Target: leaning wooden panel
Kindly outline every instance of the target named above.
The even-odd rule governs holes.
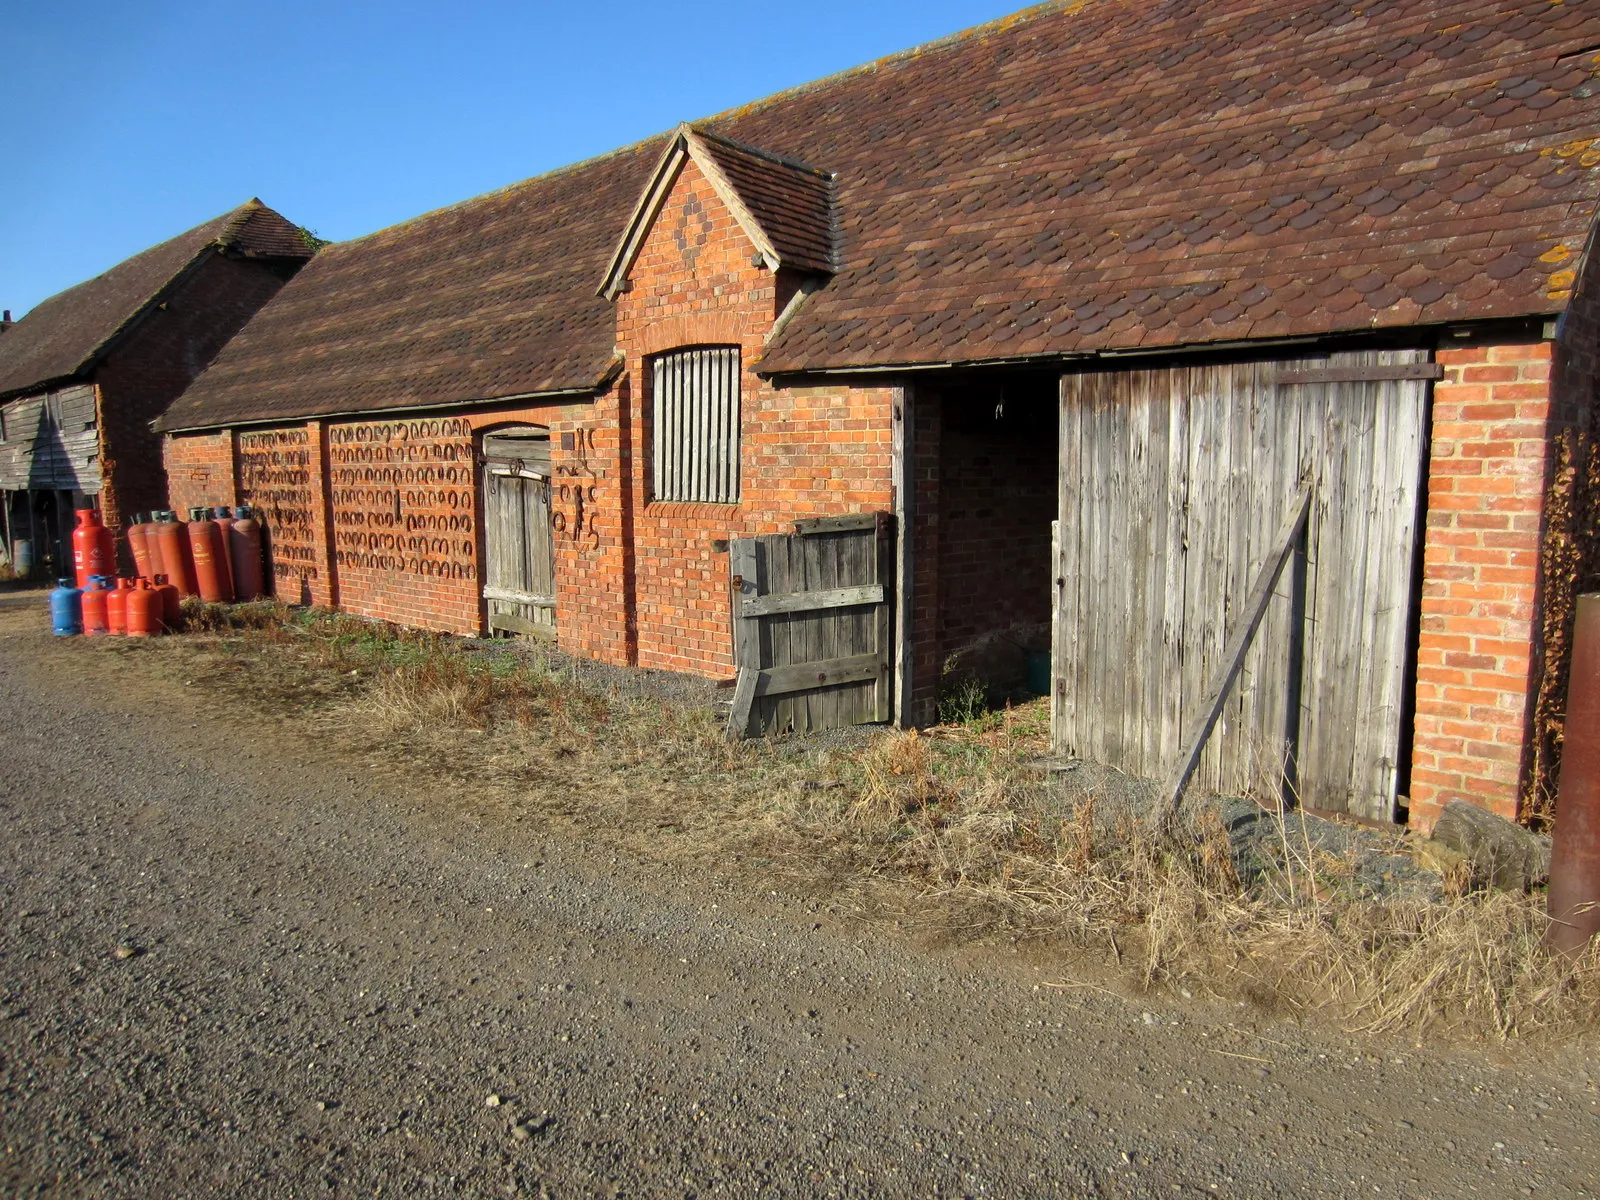
[[[729,732],[738,735],[799,732],[887,720],[892,716],[893,625],[887,581],[894,568],[888,532],[893,525],[885,516],[838,530],[735,540],[731,558],[735,580],[735,646],[739,675]]]

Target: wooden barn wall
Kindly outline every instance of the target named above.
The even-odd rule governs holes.
[[[1233,795],[1274,788],[1291,724],[1290,631],[1298,623],[1304,637],[1299,768],[1302,803],[1382,819],[1392,818],[1405,719],[1406,670],[1413,633],[1417,525],[1426,437],[1426,383],[1419,380],[1276,385],[1277,370],[1330,365],[1324,358],[1293,363],[1248,363],[1064,376],[1062,390],[1060,547],[1057,568],[1055,741],[1059,750],[1154,779],[1170,771],[1195,714],[1219,678],[1223,643],[1304,482],[1313,485],[1304,622],[1291,621],[1290,572],[1282,580],[1194,779],[1199,788]],[[1427,361],[1424,351],[1337,354],[1334,366]]]
[[[76,384],[10,401],[0,408],[4,434],[0,439],[0,487],[7,490],[56,489],[96,494],[101,490],[100,449],[96,418],[95,393],[93,384]]]

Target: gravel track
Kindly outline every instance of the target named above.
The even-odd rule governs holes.
[[[1060,964],[1019,954],[928,949],[881,927],[837,924],[803,899],[765,894],[743,879],[669,874],[529,830],[459,794],[372,777],[357,760],[290,723],[219,708],[149,656],[47,635],[36,595],[0,598],[0,1189],[0,1196],[1116,1196],[1591,1195],[1598,1179],[1596,1063],[1573,1049],[1500,1058],[1310,1032],[1196,1000],[1175,1011],[1066,983]]]

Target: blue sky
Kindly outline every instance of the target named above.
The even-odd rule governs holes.
[[[256,195],[293,220],[338,241],[631,142],[669,127],[1007,14],[1023,0],[806,0],[802,3],[506,2],[203,2],[199,0],[15,0],[0,5],[0,77],[7,81],[0,125],[0,305],[19,316],[40,300]]]

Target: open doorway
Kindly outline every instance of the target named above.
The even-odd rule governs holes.
[[[921,678],[933,686],[918,689],[935,703],[935,713],[945,720],[1045,693],[1049,687],[1051,528],[1057,505],[1057,378],[1052,374],[1015,371],[973,372],[934,389],[919,389],[916,435],[919,472],[937,482],[924,496],[918,554],[935,570],[920,576],[924,619],[932,615],[934,628],[917,635],[930,652],[920,656]]]

